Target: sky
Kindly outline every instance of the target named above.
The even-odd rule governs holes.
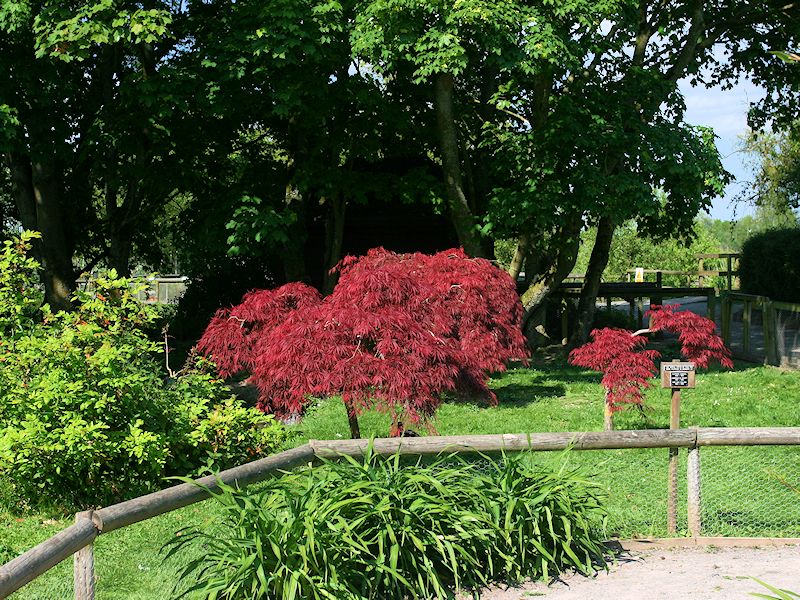
[[[735,176],[737,180],[728,185],[724,197],[715,199],[709,214],[714,218],[728,220],[744,216],[753,212],[753,208],[741,203],[735,204],[732,200],[741,189],[742,182],[752,178],[752,168],[747,164],[746,157],[741,151],[741,136],[747,132],[747,115],[749,103],[764,97],[764,91],[748,81],[743,81],[727,91],[717,88],[708,89],[701,87],[693,87],[684,80],[679,86],[685,97],[687,109],[685,118],[688,123],[712,127],[718,137],[717,146],[721,154],[724,167]]]

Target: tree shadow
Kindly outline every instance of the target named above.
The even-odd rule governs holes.
[[[540,401],[546,398],[564,397],[568,394],[566,386],[562,384],[544,385],[536,383],[526,384],[511,383],[506,385],[496,387],[492,389],[497,395],[499,403],[505,406],[526,406]]]

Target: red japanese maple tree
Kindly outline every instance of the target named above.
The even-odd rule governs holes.
[[[214,361],[221,377],[227,378],[243,371],[252,372],[257,347],[270,332],[287,318],[290,313],[299,308],[315,306],[322,302],[322,297],[316,289],[302,283],[290,283],[273,290],[254,290],[245,294],[240,304],[230,308],[223,308],[217,311],[198,342],[197,347],[200,352]]]
[[[341,395],[347,409],[352,435],[358,436],[357,414],[372,406],[391,413],[394,433],[399,433],[402,423],[427,423],[447,391],[457,390],[497,402],[486,383],[489,373],[504,370],[509,359],[526,359],[525,340],[520,328],[522,308],[511,277],[485,260],[468,258],[460,249],[433,254],[396,254],[379,247],[362,257],[347,257],[337,267],[341,277],[332,294],[324,299],[303,284],[290,284],[276,290],[250,292],[239,306],[217,312],[197,346],[217,363],[222,377],[246,370],[260,390],[259,407],[284,417],[300,416],[311,397]]]
[[[622,329],[608,328],[596,329],[591,332],[592,341],[572,351],[569,358],[570,363],[604,373],[600,384],[606,389],[605,416],[605,429],[613,429],[613,414],[628,405],[643,405],[643,389],[651,386],[651,380],[658,372],[655,362],[662,356],[658,351],[645,348],[647,341],[641,334],[662,331],[677,334],[681,345],[681,355],[701,368],[708,368],[712,360],[727,368],[733,368],[729,350],[715,331],[715,325],[713,321],[689,311],[677,312],[679,305],[652,306],[645,316],[651,317],[651,329],[634,332]]]

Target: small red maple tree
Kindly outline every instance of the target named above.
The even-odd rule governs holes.
[[[362,257],[347,257],[337,267],[341,277],[332,294],[323,300],[308,287],[293,283],[276,290],[250,292],[239,306],[216,313],[197,347],[217,362],[222,377],[245,370],[260,390],[259,407],[284,417],[300,416],[311,397],[341,395],[349,415],[352,435],[358,436],[357,414],[372,406],[391,413],[394,433],[402,431],[401,419],[411,423],[427,423],[440,403],[443,393],[456,389],[497,402],[486,383],[489,373],[504,370],[508,359],[526,359],[527,352],[520,326],[522,308],[511,277],[485,260],[468,258],[461,250],[451,250],[432,255],[392,253],[379,247]]]
[[[302,283],[290,283],[273,290],[252,290],[244,295],[240,304],[230,308],[223,308],[217,311],[198,342],[197,347],[200,352],[214,361],[221,377],[227,378],[243,371],[252,371],[259,343],[295,309],[319,305],[322,301],[322,297],[316,289]]]
[[[591,332],[592,341],[572,351],[568,359],[571,364],[592,369],[603,373],[601,384],[606,390],[605,417],[605,429],[613,429],[613,414],[630,405],[642,406],[643,402],[643,390],[651,386],[651,380],[658,372],[655,362],[662,356],[658,351],[645,348],[647,341],[641,334],[660,331],[670,332],[678,335],[681,346],[681,356],[701,368],[708,368],[712,360],[727,368],[733,368],[730,351],[716,333],[714,321],[689,311],[677,312],[679,305],[652,306],[645,316],[652,318],[650,329],[633,332],[622,329],[608,328],[596,329]]]

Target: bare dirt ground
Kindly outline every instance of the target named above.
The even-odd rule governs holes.
[[[648,600],[671,599],[711,600],[752,598],[751,592],[770,594],[749,577],[755,577],[776,587],[800,592],[800,546],[752,548],[719,548],[710,546],[693,548],[662,548],[623,552],[608,572],[602,572],[593,577],[570,574],[552,583],[528,583],[516,588],[495,588],[487,590],[481,595],[481,600],[529,600],[534,597],[556,600]]]

